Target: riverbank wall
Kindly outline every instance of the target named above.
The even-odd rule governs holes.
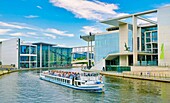
[[[45,70],[58,69],[69,69],[74,67],[59,67],[53,68],[55,67],[51,68],[29,68],[15,69],[2,69],[1,67],[0,72],[0,76],[11,73],[16,72],[23,71],[27,71],[40,70]]]
[[[131,71],[124,71],[120,73],[112,71],[107,71],[91,70],[85,70],[83,71],[90,72],[98,72],[102,75],[106,75],[120,77],[127,78],[136,79],[147,80],[152,81],[165,82],[169,82],[170,84],[170,68],[168,67],[164,67],[148,66],[133,66],[132,68],[131,66]]]

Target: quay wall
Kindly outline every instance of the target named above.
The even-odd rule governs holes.
[[[170,70],[170,67],[166,67],[154,66],[131,66],[131,70],[132,72],[137,71],[163,71]]]

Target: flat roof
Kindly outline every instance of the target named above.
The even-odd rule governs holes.
[[[93,35],[90,36],[90,35],[81,36],[79,37],[86,41],[90,42],[91,41],[95,41],[95,35],[93,34]]]
[[[123,16],[117,17],[111,19],[100,21],[102,23],[110,25],[119,26],[118,24],[120,24],[127,23],[120,20],[130,18],[134,16],[139,16],[143,15],[157,12],[157,9],[153,9],[155,10],[150,10],[142,12],[132,14],[128,14]]]
[[[67,47],[57,46],[53,46],[51,47],[58,48],[68,49],[72,49],[72,47]]]
[[[39,42],[35,43],[31,43],[35,45],[41,44],[45,45],[56,46],[58,44],[54,44],[42,42]]]

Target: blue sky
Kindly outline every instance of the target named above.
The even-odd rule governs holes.
[[[121,15],[134,13],[147,10],[159,8],[159,7],[170,4],[170,0],[0,0],[0,40],[4,40],[6,39],[18,37],[25,41],[30,42],[37,42],[39,41],[58,44],[62,46],[67,46],[71,47],[76,46],[87,45],[87,43],[80,39],[80,35],[84,35],[90,32],[95,33],[104,31],[107,26],[98,22],[101,20],[106,20],[107,18],[111,18],[117,16],[121,16]]]

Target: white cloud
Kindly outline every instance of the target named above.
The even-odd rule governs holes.
[[[69,34],[65,33],[68,31],[61,31],[53,28],[49,28],[45,31],[47,32],[59,35],[63,36],[72,37],[75,35],[73,34]]]
[[[96,26],[84,26],[80,31],[86,34],[89,34],[89,32],[94,33],[98,33],[103,31],[101,30],[100,29],[95,27]]]
[[[5,35],[3,34],[10,32],[8,31],[13,31],[10,29],[0,29],[0,35]]]
[[[42,7],[40,6],[36,6],[37,8],[42,9]]]
[[[13,28],[20,29],[34,29],[26,26],[14,24],[10,23],[2,22],[0,20],[0,26]]]
[[[34,18],[38,18],[40,16],[34,15],[29,15],[27,16],[23,16],[26,18],[31,18],[29,19]]]
[[[165,4],[167,3],[165,3],[161,3],[163,4],[156,5],[153,7],[158,8],[170,6],[170,3]]]
[[[35,36],[38,35],[34,32],[27,32],[27,34]]]
[[[73,35],[75,34],[67,33],[67,31],[63,31],[53,28],[40,28],[35,26],[31,26],[27,24],[23,23],[13,22],[8,23],[6,22],[1,22],[0,20],[0,27],[5,28],[10,28],[8,29],[0,29],[0,36],[2,33],[2,35],[6,33],[6,35],[18,37],[22,36],[23,38],[23,36],[26,37],[32,38],[36,39],[34,38],[40,39],[40,38],[42,39],[48,36],[49,37],[53,38],[54,40],[56,37],[56,35],[71,37],[75,36]],[[10,32],[10,31],[13,31],[11,35]],[[60,38],[59,36],[58,38]],[[44,35],[45,34],[47,35]]]
[[[50,37],[54,39],[56,39],[56,36],[52,34],[46,34],[48,33],[44,34],[45,36]]]
[[[114,11],[118,9],[118,6],[117,5],[112,3],[112,4],[101,2],[98,0],[90,0],[92,1],[88,0],[50,0],[50,4],[51,2],[54,6],[58,7],[63,8],[73,13],[76,17],[80,18],[84,18],[92,20],[92,19],[95,20],[102,20],[104,19],[113,17],[119,15],[124,15],[124,13],[118,13]]]
[[[29,36],[25,34],[20,32],[16,32],[18,33],[14,33],[10,34],[10,36],[21,37],[22,36],[27,37]]]

